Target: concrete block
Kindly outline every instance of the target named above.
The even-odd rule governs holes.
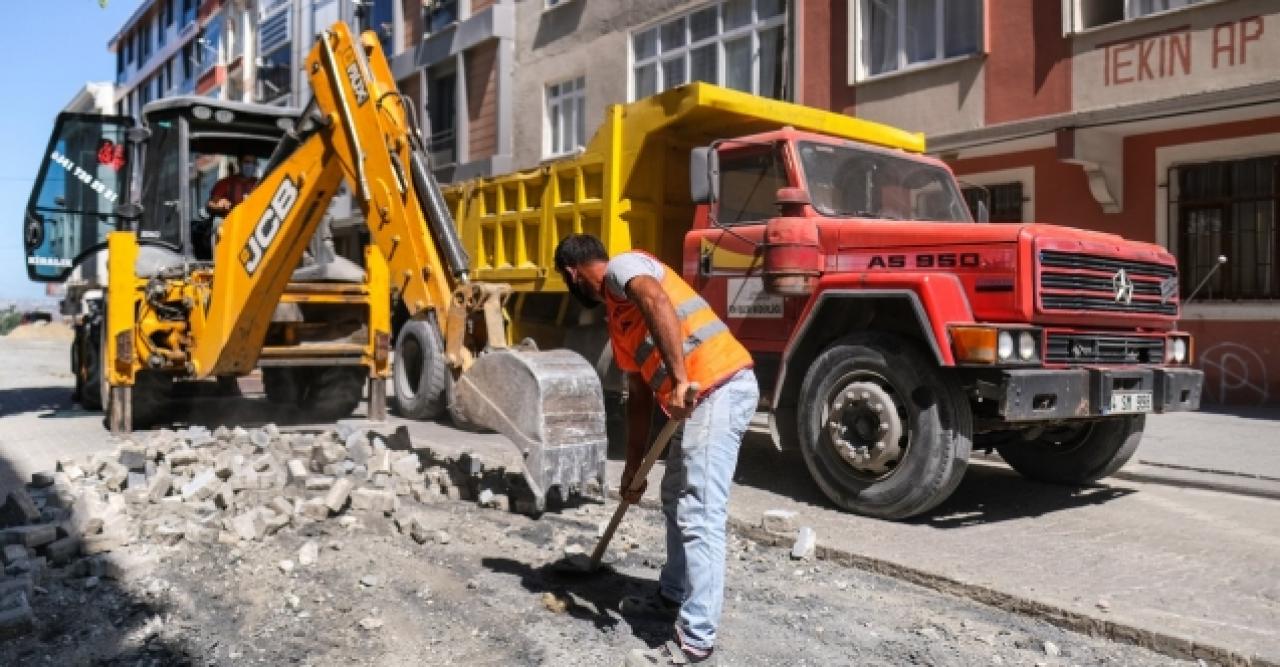
[[[0,639],[11,639],[29,634],[34,630],[35,624],[34,614],[25,593],[19,593],[8,607],[0,612]]]
[[[319,491],[331,489],[334,485],[334,478],[330,476],[316,475],[311,475],[306,478],[304,488],[309,491]]]
[[[265,532],[266,535],[273,535],[291,523],[291,516],[287,514],[272,513],[264,520]]]
[[[325,502],[325,498],[316,497],[303,502],[299,508],[299,513],[305,517],[315,520],[323,520],[327,518],[329,514],[329,509]]]
[[[232,529],[237,536],[242,540],[249,541],[260,539],[265,532],[265,522],[258,511],[251,511],[239,515],[232,519],[231,524]]]
[[[288,516],[293,515],[295,510],[293,503],[288,499],[282,496],[276,496],[270,501],[269,506],[274,512]]]
[[[383,473],[388,475],[391,471],[391,456],[389,451],[382,449],[375,452],[366,465],[368,470],[371,474]]]
[[[45,488],[54,485],[54,476],[52,472],[46,471],[38,471],[32,473],[30,486],[34,488]]]
[[[145,465],[147,460],[146,449],[142,447],[126,447],[120,449],[117,462],[128,470],[136,472],[141,472],[145,470]]]
[[[57,539],[57,526],[53,524],[39,524],[41,525],[20,526],[4,529],[0,543],[8,545],[20,545],[25,547],[36,548],[51,543]]]
[[[351,494],[353,487],[352,482],[344,478],[336,481],[330,489],[325,499],[325,505],[331,511],[335,513],[339,512],[347,502]]]
[[[168,471],[160,468],[151,479],[147,489],[148,500],[153,503],[157,503],[168,494],[172,486],[173,481],[172,477]]]
[[[144,473],[130,471],[127,476],[126,488],[132,491],[142,491],[144,495],[144,501],[149,498],[147,479]]]
[[[118,550],[128,543],[128,536],[116,531],[84,536],[81,540],[81,552],[86,555],[91,555]]]
[[[99,473],[100,477],[103,481],[106,488],[111,491],[118,492],[124,488],[127,482],[129,471],[125,466],[113,461],[108,461],[102,468]]]
[[[353,509],[387,513],[396,511],[398,507],[398,498],[392,491],[362,488],[356,490],[352,495],[351,501]]]
[[[176,545],[184,539],[185,531],[185,527],[173,524],[166,523],[158,526],[152,534],[152,539],[158,543],[170,546]]]
[[[354,433],[346,439],[346,444],[349,460],[358,465],[362,465],[367,463],[373,454],[373,448],[369,443],[367,435],[362,433]]]
[[[771,509],[764,511],[762,519],[762,526],[766,531],[781,533],[789,533],[793,532],[797,529],[796,522],[797,512],[783,509]]]
[[[797,534],[791,553],[791,558],[795,560],[806,560],[812,558],[816,548],[816,532],[810,527],[806,526],[800,528]]]
[[[0,526],[18,526],[39,520],[40,512],[28,493],[23,489],[16,489],[9,493],[4,504],[0,508]]]
[[[199,453],[192,449],[185,448],[172,451],[167,454],[165,459],[171,466],[176,467],[196,464],[199,460]]]
[[[19,560],[25,560],[30,556],[26,547],[20,544],[11,544],[4,547],[2,552],[3,562],[7,565]]]
[[[214,473],[220,478],[224,480],[228,479],[235,473],[241,462],[242,457],[230,451],[225,451],[215,456],[214,469]]]
[[[259,457],[252,462],[252,467],[254,471],[259,472],[267,471],[272,465],[274,459],[268,454]]]
[[[103,559],[103,577],[118,581],[123,581],[148,576],[156,567],[157,561],[154,556],[141,556],[125,554],[117,554],[108,559]]]
[[[391,465],[392,471],[395,475],[412,480],[420,479],[420,462],[416,455],[410,454],[396,459]]]
[[[76,536],[70,535],[50,543],[46,548],[46,555],[55,565],[62,565],[71,562],[80,553],[80,538]]]
[[[201,500],[211,497],[217,490],[217,476],[214,470],[210,469],[197,474],[193,479],[182,487],[181,492],[184,500]]]
[[[303,566],[311,566],[318,562],[319,548],[318,543],[309,540],[299,549],[298,558],[298,563]]]
[[[188,520],[183,526],[182,533],[182,537],[189,542],[201,544],[207,544],[216,542],[220,531],[215,527]]]

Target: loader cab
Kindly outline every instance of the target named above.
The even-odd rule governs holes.
[[[205,261],[211,259],[211,233],[218,220],[205,209],[217,181],[233,173],[242,155],[256,156],[260,170],[265,168],[282,135],[293,127],[299,114],[297,109],[260,106],[195,97],[173,97],[155,101],[143,108],[144,125],[138,128],[131,117],[68,113],[59,114],[25,212],[23,236],[29,278],[39,282],[61,282],[69,276],[74,267],[105,248],[108,233],[118,230],[135,230],[146,263],[158,266],[177,261]],[[150,272],[139,266],[139,275]]]

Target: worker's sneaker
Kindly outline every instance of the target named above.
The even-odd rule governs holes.
[[[704,653],[690,649],[683,649],[676,641],[672,640],[659,647],[645,650],[637,649],[630,652],[624,662],[624,667],[666,667],[670,666],[699,665],[706,667],[712,667],[717,664],[713,649]]]
[[[667,621],[674,620],[678,614],[680,606],[679,602],[669,599],[658,590],[651,594],[639,596],[626,596],[619,602],[619,612],[624,616],[650,618]]]

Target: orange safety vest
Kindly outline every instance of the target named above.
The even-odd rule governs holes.
[[[699,396],[704,395],[741,370],[753,366],[751,355],[717,316],[708,303],[699,296],[672,268],[664,265],[664,276],[660,283],[674,307],[680,324],[686,373],[689,382],[699,384]],[[616,296],[607,287],[603,290],[609,318],[608,325],[615,361],[623,372],[639,373],[654,392],[664,409],[674,388],[670,373],[638,307],[629,301]]]

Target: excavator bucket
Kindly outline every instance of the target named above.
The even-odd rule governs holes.
[[[496,431],[510,439],[523,455],[524,475],[534,496],[536,508],[541,511],[551,490],[558,487],[563,497],[583,490],[589,481],[594,481],[603,489],[607,449],[607,441],[602,388],[596,370],[583,357],[569,350],[527,351],[504,349],[483,354],[455,381],[453,415],[460,421]]]

